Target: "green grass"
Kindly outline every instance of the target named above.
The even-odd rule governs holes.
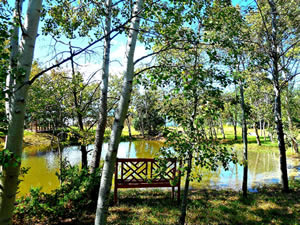
[[[261,144],[260,146],[258,145],[256,140],[256,136],[249,135],[249,133],[255,134],[254,133],[254,129],[249,129],[247,130],[248,136],[247,135],[248,143],[248,151],[278,151],[278,146],[277,137],[278,136],[274,137],[273,142],[270,141],[269,137],[264,138],[264,136],[260,136],[260,140]],[[224,128],[226,139],[222,139],[222,135],[219,130],[218,133],[218,138],[220,142],[220,143],[231,146],[241,149],[243,148],[242,137],[242,129],[241,127],[237,127],[237,140],[234,140],[234,130],[233,126],[226,126],[225,124]],[[295,154],[292,148],[287,146],[286,149],[286,154],[290,156],[294,155]],[[300,136],[300,131],[298,136],[299,138]],[[259,135],[260,135],[260,131],[258,130],[259,131]],[[267,133],[266,131],[266,135],[267,137]]]
[[[299,224],[300,218],[300,181],[291,182],[292,192],[287,194],[282,193],[279,185],[265,187],[258,193],[250,193],[246,200],[238,192],[222,190],[223,191],[209,190],[193,191],[190,195],[187,212],[187,224],[295,224]],[[180,210],[175,201],[171,200],[168,192],[162,191],[123,191],[120,195],[120,204],[110,208],[110,214],[108,218],[109,224],[175,224],[180,214]]]
[[[275,185],[261,188],[258,193],[249,193],[247,198],[243,198],[240,193],[234,191],[222,190],[204,190],[190,191],[186,220],[186,224],[192,225],[221,224],[236,224],[251,225],[272,224],[295,225],[299,224],[300,218],[300,180],[290,183],[291,193],[282,193],[279,185]],[[109,209],[108,224],[118,224],[147,225],[152,224],[171,225],[176,224],[180,215],[180,208],[176,200],[170,199],[170,192],[161,190],[150,190],[121,190],[119,194],[119,204],[112,207],[112,201],[110,202],[111,206]],[[68,219],[64,219],[61,224],[93,224],[94,218],[94,212],[87,212],[77,220]]]

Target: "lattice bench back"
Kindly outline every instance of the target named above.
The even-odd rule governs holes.
[[[117,188],[143,188],[166,187],[172,187],[172,198],[174,198],[174,189],[176,186],[178,191],[177,196],[178,202],[180,198],[180,173],[177,169],[178,163],[176,159],[169,159],[166,165],[166,169],[163,174],[158,172],[160,166],[156,160],[147,158],[131,159],[133,158],[117,158],[116,163],[115,171],[114,194],[114,202],[117,203]]]

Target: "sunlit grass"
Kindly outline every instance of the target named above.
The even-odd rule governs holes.
[[[287,194],[281,192],[280,186],[276,185],[262,188],[259,193],[249,193],[248,199],[243,198],[240,193],[226,190],[205,190],[191,191],[190,200],[188,204],[186,220],[187,224],[295,224],[299,224],[300,218],[300,199],[296,196],[300,196],[300,180],[292,181],[290,185],[292,191]],[[120,201],[119,205],[110,207],[108,220],[109,224],[176,224],[180,214],[180,208],[175,200],[170,199],[170,192],[161,190],[143,191],[130,190],[120,192]]]
[[[266,133],[266,137],[262,136],[261,135],[260,138],[261,146],[258,146],[255,134],[254,129],[249,129],[247,130],[248,148],[250,150],[270,150],[275,148],[278,147],[277,141],[275,138],[272,143]],[[233,145],[237,147],[242,148],[243,145],[242,140],[242,128],[238,126],[237,127],[237,140],[234,140],[234,130],[233,126],[224,125],[224,130],[226,139],[222,140],[222,135],[220,131],[218,129],[218,139],[221,140],[221,144],[222,143]],[[259,134],[260,136],[260,131],[259,130]]]
[[[140,132],[134,129],[134,127],[131,127],[131,135],[136,136],[142,134]],[[129,136],[129,131],[127,126],[125,127],[124,127],[122,132],[122,136]]]

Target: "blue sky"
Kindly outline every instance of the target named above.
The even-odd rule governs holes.
[[[68,54],[61,55],[53,60],[53,57],[58,53],[64,51],[68,51],[69,47],[55,42],[51,37],[42,35],[41,28],[44,24],[41,22],[39,28],[39,35],[36,42],[35,55],[35,59],[40,63],[43,68],[45,68],[60,60],[69,56]],[[113,74],[120,74],[124,71],[126,42],[127,40],[125,35],[119,35],[112,41],[111,56],[110,72]],[[103,43],[101,42],[91,48],[95,53],[91,55],[83,54],[76,58],[76,62],[82,65],[78,69],[88,75],[101,68],[102,56],[102,47]],[[79,38],[75,40],[69,40],[64,38],[59,39],[67,43],[71,41],[72,45],[80,47],[86,47],[89,40],[87,38]],[[150,51],[146,51],[142,44],[138,42],[137,47],[135,54],[136,59],[146,55]],[[253,0],[233,0],[234,5],[238,4],[244,6],[253,3]],[[27,8],[28,0],[26,0],[23,6],[23,13]],[[64,68],[70,68],[70,65],[67,63],[61,67]],[[13,0],[8,0],[9,4],[13,7],[14,1]],[[100,80],[100,75],[98,75],[98,76]]]

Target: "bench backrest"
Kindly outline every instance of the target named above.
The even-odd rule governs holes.
[[[157,182],[160,182],[173,180],[176,176],[176,170],[177,172],[176,166],[177,162],[176,159],[168,159],[166,164],[166,168],[163,174],[159,173],[160,169],[160,165],[155,159],[143,158],[134,159],[128,158],[117,158],[116,165],[115,178],[118,182],[125,183],[141,183],[149,181],[150,182],[154,180]]]

